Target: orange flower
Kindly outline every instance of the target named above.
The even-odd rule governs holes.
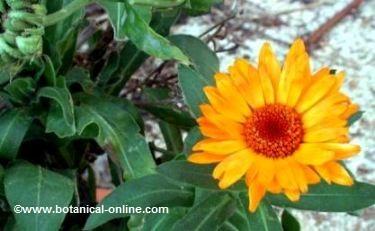
[[[358,106],[352,103],[348,97],[339,91],[344,79],[344,73],[331,74],[329,68],[323,68],[311,75],[308,55],[306,51],[302,40],[298,39],[293,43],[282,69],[269,44],[265,43],[260,52],[258,69],[243,59],[238,59],[229,69],[229,73],[215,73],[216,87],[205,87],[204,91],[210,103],[200,106],[203,116],[198,119],[200,129],[205,138],[194,146],[193,152],[189,157],[189,161],[200,164],[218,163],[213,173],[213,177],[219,180],[219,188],[226,189],[244,176],[249,189],[249,210],[254,212],[266,192],[277,193],[283,193],[292,201],[299,201],[300,194],[308,192],[308,185],[318,183],[322,177],[326,182],[350,186],[354,183],[349,174],[339,162],[359,152],[360,146],[348,144],[349,140],[347,122],[348,118],[358,111]]]

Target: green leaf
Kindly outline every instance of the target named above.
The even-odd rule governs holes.
[[[105,0],[100,0],[99,2],[101,6],[105,9],[109,17],[109,19],[113,28],[114,32],[115,39],[119,41],[124,41],[126,38],[125,30],[125,26],[127,15],[125,8],[125,4],[122,2],[116,2]]]
[[[56,84],[56,71],[55,71],[53,63],[50,57],[46,55],[42,58],[44,58],[45,67],[44,71],[44,75],[46,79],[46,81],[49,86],[55,86]]]
[[[94,84],[91,80],[88,71],[82,68],[74,67],[68,71],[65,78],[66,80],[66,84],[69,88],[76,84],[80,85],[80,86],[84,91],[88,93],[93,91],[94,85]]]
[[[172,229],[173,231],[186,230],[202,231],[209,230],[217,230],[225,220],[231,216],[234,211],[235,207],[235,203],[233,199],[227,193],[223,192],[216,192],[208,195],[205,199],[201,201],[197,204],[193,206],[189,212],[179,221],[174,225]]]
[[[193,193],[192,189],[181,186],[171,182],[159,175],[151,175],[128,181],[118,187],[108,196],[107,196],[99,206],[104,206],[104,208],[128,205],[128,207],[141,207],[144,209],[151,206],[166,206],[170,207],[177,206],[187,206],[191,204],[193,200]],[[132,214],[97,213],[90,216],[85,226],[84,230],[92,229],[113,219],[126,216],[130,216]]]
[[[266,231],[281,231],[282,227],[280,222],[275,212],[268,202],[263,200],[259,205],[256,211],[252,214],[248,209],[248,205],[249,201],[247,193],[240,193],[237,198],[237,208],[235,212],[221,228],[220,231],[229,230],[243,230]]]
[[[220,66],[219,64],[219,60],[215,53],[202,41],[198,38],[188,35],[173,35],[169,37],[169,40],[183,51],[190,59],[193,65],[195,70],[196,70],[204,77],[209,81],[210,85],[214,85],[213,77],[215,73],[219,71]]]
[[[168,101],[170,90],[163,88],[145,88],[144,92],[149,102],[142,105],[142,108],[146,110],[152,114],[156,117],[170,124],[176,125],[181,128],[188,129],[196,125],[195,120],[187,112],[179,110],[172,106],[169,100]]]
[[[173,125],[167,123],[163,121],[160,121],[159,124],[160,129],[167,147],[167,150],[175,154],[179,153],[181,152],[183,147],[183,143],[180,129],[177,127]]]
[[[115,160],[118,160],[124,171],[124,176],[126,179],[140,177],[154,172],[155,164],[148,146],[143,136],[139,135],[139,127],[130,114],[121,107],[121,105],[114,103],[103,98],[92,96],[82,96],[81,99],[80,106],[76,107],[77,129],[79,134],[83,136],[87,136],[91,138],[95,138],[98,143],[110,153]]]
[[[127,12],[124,3],[119,1],[120,2],[116,2],[105,0],[99,0],[100,3],[106,11],[108,13],[109,19],[114,30],[114,35],[116,40],[121,41],[125,41],[127,34],[126,36],[125,26],[127,19]],[[134,11],[136,11],[145,22],[147,24],[150,22],[151,18],[151,7],[141,6],[134,6]]]
[[[56,52],[49,54],[55,65],[55,69],[61,73],[65,73],[69,68],[71,66],[76,49],[76,41],[78,34],[79,28],[82,22],[82,19],[84,15],[84,9],[82,8],[63,20],[56,24],[52,26],[47,27],[44,38],[47,40],[50,45],[50,52],[52,49],[56,49]],[[48,14],[54,13],[75,0],[55,0],[53,1],[45,1],[44,5],[45,5],[48,11]],[[51,50],[51,46],[53,47]]]
[[[355,182],[353,186],[330,185],[323,183],[309,187],[309,192],[305,194],[301,194],[300,200],[297,202],[292,202],[283,195],[272,195],[274,194],[267,195],[267,198],[272,205],[294,208],[304,210],[308,210],[328,212],[344,212],[353,211],[368,207],[375,203],[375,186],[367,183]]]
[[[14,159],[18,152],[20,146],[26,133],[27,132],[32,121],[32,117],[24,110],[19,110],[15,109],[4,113],[0,117],[0,159]]]
[[[72,199],[74,188],[73,182],[69,179],[61,175],[38,166],[36,166],[26,162],[17,163],[6,171],[4,182],[6,196],[11,207],[18,205],[25,207],[50,207],[54,210],[56,206],[63,207],[68,206]],[[42,230],[48,231],[59,230],[66,214],[62,213],[14,213],[16,220],[18,230],[33,230],[37,231]]]
[[[187,157],[192,151],[192,149],[195,144],[200,140],[203,138],[203,137],[199,129],[199,127],[195,127],[191,129],[188,134],[184,141],[184,147],[183,152]]]
[[[283,230],[286,231],[299,231],[301,230],[300,225],[298,221],[289,211],[285,209],[283,212],[281,217]]]
[[[196,71],[184,65],[179,65],[178,69],[178,73],[179,83],[183,93],[185,101],[192,113],[195,118],[198,118],[201,114],[199,106],[200,105],[207,102],[207,99],[203,91],[203,87],[212,85],[212,82],[208,79],[204,77]]]
[[[45,87],[41,89],[38,93],[38,97],[44,97],[52,100],[48,114],[46,128],[46,132],[52,132],[61,138],[72,136],[76,133],[76,129],[74,115],[74,107],[72,98],[70,93],[66,86],[64,78],[60,77],[57,81],[58,86],[54,87]]]
[[[144,220],[144,224],[142,230],[145,231],[164,231],[168,230],[179,220],[184,217],[188,209],[184,208],[170,208],[168,214],[157,213],[153,214],[147,214]]]
[[[173,45],[166,39],[157,33],[150,27],[147,24],[142,18],[140,14],[126,1],[124,3],[127,15],[126,20],[124,24],[124,30],[129,39],[140,49],[151,55],[165,60],[174,59],[179,61],[185,64],[189,64],[189,59],[184,55],[180,49]]]
[[[125,84],[136,70],[141,66],[148,57],[146,53],[139,49],[131,41],[127,41],[125,45],[119,53],[115,53],[111,55],[107,62],[107,63],[101,72],[98,78],[98,86],[104,88],[104,91],[112,95],[117,96],[123,88]],[[168,35],[170,28],[179,16],[179,10],[173,9],[169,10],[164,10],[161,12],[155,12],[153,15],[152,20],[150,24],[153,29],[158,33],[164,36]]]
[[[349,118],[347,124],[348,122],[347,126],[349,126],[353,125],[353,124],[361,119],[364,113],[364,111],[358,111]]]
[[[4,186],[3,182],[5,171],[2,165],[0,163],[0,199],[3,195],[4,197]],[[1,215],[1,211],[0,213]]]
[[[222,0],[188,0],[188,7],[189,5],[188,12],[189,14],[194,16],[206,13],[209,13],[210,10],[213,5],[222,2]]]
[[[185,183],[191,185],[207,189],[221,190],[217,185],[216,180],[212,176],[212,174],[214,167],[213,165],[199,165],[188,162],[184,160],[179,161],[170,161],[158,166],[157,171],[167,177],[177,181]],[[238,191],[246,191],[246,187],[244,185],[242,181],[227,189],[229,190]]]
[[[35,81],[31,78],[19,78],[14,80],[10,83],[4,88],[8,93],[10,97],[10,100],[17,104],[23,104],[27,103],[30,99],[30,97],[34,94],[36,87]]]

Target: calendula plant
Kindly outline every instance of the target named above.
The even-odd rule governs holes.
[[[221,2],[215,0],[0,0],[1,21],[0,54],[0,230],[231,230],[298,230],[300,226],[288,209],[354,213],[375,203],[375,189],[373,185],[356,181],[342,161],[360,152],[360,147],[350,143],[348,127],[361,117],[362,113],[349,97],[339,92],[345,75],[326,68],[316,71],[310,70],[308,57],[302,40],[296,39],[281,67],[268,43],[262,47],[258,64],[254,65],[243,59],[237,59],[227,72],[219,72],[219,61],[215,53],[199,38],[182,34],[170,35],[170,27],[182,16],[195,16],[209,12],[212,5]],[[173,102],[175,97],[167,87],[152,83],[133,87],[128,81],[150,56],[163,61],[162,66],[176,63],[178,86],[187,107],[176,107]],[[95,176],[92,165],[97,155],[107,154],[114,190],[97,205]],[[58,212],[53,209],[70,206],[99,208],[164,206],[169,208],[169,213],[116,213],[105,211],[90,214]],[[158,124],[165,142],[166,150],[146,140],[144,121],[152,116]],[[109,30],[93,26],[91,13],[83,9],[89,5],[108,16]],[[21,208],[52,208],[53,212],[17,210]],[[282,210],[282,217],[278,218],[276,207]]]

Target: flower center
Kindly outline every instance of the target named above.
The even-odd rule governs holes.
[[[258,153],[270,158],[284,158],[293,154],[293,153],[299,146],[302,141],[303,135],[303,128],[300,116],[293,108],[278,104],[274,104],[270,105],[267,105],[254,111],[252,115],[248,118],[244,125],[244,135],[247,145]]]

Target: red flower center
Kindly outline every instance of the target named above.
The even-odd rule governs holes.
[[[291,155],[299,146],[303,137],[303,128],[300,116],[294,109],[287,106],[277,104],[269,105],[255,110],[245,123],[244,126],[244,134],[247,145],[258,153],[267,157],[274,158],[284,158]]]

